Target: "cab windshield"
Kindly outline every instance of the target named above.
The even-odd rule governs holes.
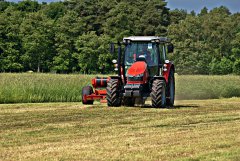
[[[143,42],[132,42],[126,46],[125,53],[125,64],[126,66],[130,66],[135,62],[140,59],[143,60],[145,59],[149,67],[152,66],[157,66],[158,63],[156,62],[158,61],[157,54],[157,48],[155,43]]]

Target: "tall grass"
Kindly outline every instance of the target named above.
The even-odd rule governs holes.
[[[77,102],[81,101],[81,90],[83,86],[91,84],[91,78],[95,77],[95,75],[77,75],[49,74],[44,74],[28,73],[20,74],[2,73],[0,76],[0,103],[41,102]],[[236,97],[240,97],[240,76],[198,76],[196,75],[192,76],[176,75],[176,99],[204,99]]]
[[[81,90],[83,86],[89,84],[91,79],[90,78],[95,76],[85,75],[69,75],[47,74],[27,74],[0,74],[0,103],[6,103],[29,102],[64,102],[77,101],[81,101]]]
[[[227,75],[223,76],[217,76],[197,75],[193,75],[189,76],[185,75],[180,75],[182,76],[176,76],[176,98],[179,99],[212,99],[223,98],[240,97],[240,76]]]

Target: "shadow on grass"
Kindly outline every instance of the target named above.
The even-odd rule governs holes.
[[[188,108],[197,108],[200,106],[196,105],[174,105],[174,107],[159,108],[152,107],[150,104],[145,104],[143,105],[135,105],[134,107],[146,108],[161,109],[173,109]]]
[[[166,107],[172,109],[186,108],[197,108],[201,106],[195,105],[176,105],[173,107]]]

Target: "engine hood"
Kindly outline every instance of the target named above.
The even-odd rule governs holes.
[[[132,65],[128,70],[127,74],[132,76],[136,76],[140,74],[143,74],[147,69],[147,64],[143,61],[139,61],[132,64]]]

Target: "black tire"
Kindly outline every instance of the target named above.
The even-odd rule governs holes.
[[[93,92],[93,88],[90,86],[86,86],[82,88],[82,103],[85,104],[93,104],[94,101],[92,100],[86,100],[86,102],[83,98],[84,95],[88,95],[87,96],[92,94]]]
[[[175,82],[174,73],[172,69],[170,72],[168,83],[169,81],[167,88],[167,94],[166,105],[170,107],[173,107],[174,106],[175,94]]]
[[[166,106],[166,84],[164,80],[154,80],[152,86],[151,98],[152,100],[152,107],[157,108],[165,108]]]
[[[117,80],[111,79],[107,84],[107,94],[106,99],[107,97],[107,103],[109,107],[117,107],[121,105],[121,100],[119,92],[120,93],[118,82]]]
[[[135,99],[130,97],[125,97],[124,99],[123,97],[123,102],[124,106],[130,107],[134,106],[135,102]]]

